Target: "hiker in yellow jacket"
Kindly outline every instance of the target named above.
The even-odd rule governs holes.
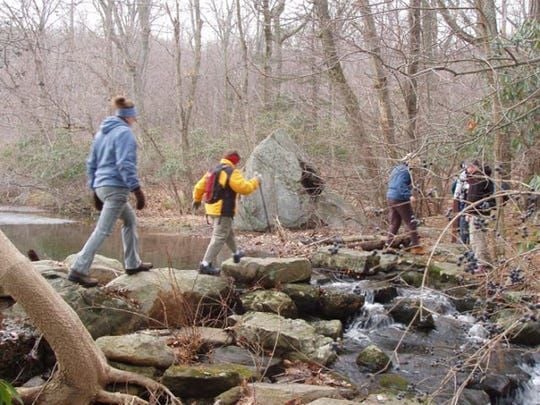
[[[233,260],[237,264],[244,255],[237,247],[232,226],[236,208],[237,194],[249,195],[259,187],[261,182],[261,176],[257,174],[250,180],[246,180],[236,166],[240,160],[239,154],[235,151],[230,151],[225,154],[217,167],[207,173],[198,181],[193,190],[193,209],[199,208],[204,198],[206,215],[212,218],[213,224],[213,231],[211,240],[198,271],[203,274],[218,275],[220,271],[213,264],[225,243],[233,253]]]

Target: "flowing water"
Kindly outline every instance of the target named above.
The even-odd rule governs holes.
[[[30,208],[0,207],[0,228],[18,249],[24,254],[31,249],[35,251],[41,259],[49,259],[61,261],[80,250],[94,229],[94,223],[86,223],[60,218],[52,217],[45,212]],[[172,232],[164,232],[158,229],[146,228],[139,228],[141,259],[154,263],[154,267],[171,267],[181,269],[196,269],[204,253],[210,238],[188,236]],[[98,253],[122,261],[121,221],[118,221],[113,233],[104,243]],[[227,249],[223,249],[220,260],[226,259],[229,253]]]

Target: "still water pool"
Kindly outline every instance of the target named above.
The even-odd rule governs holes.
[[[30,249],[35,250],[41,259],[63,260],[71,254],[76,253],[81,249],[94,228],[94,223],[85,223],[62,218],[56,218],[45,212],[30,208],[0,207],[0,228],[19,250],[24,254]],[[161,229],[139,228],[141,259],[154,263],[154,267],[173,267],[179,269],[196,269],[209,241],[207,237],[196,237],[173,232],[165,232]],[[119,220],[113,233],[105,242],[98,253],[122,261],[121,222]],[[225,248],[218,260],[222,261],[228,257],[229,252]]]

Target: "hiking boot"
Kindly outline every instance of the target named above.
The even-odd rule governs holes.
[[[97,286],[98,282],[98,280],[87,275],[71,270],[68,275],[68,280],[81,285],[82,286],[86,288],[93,287]]]
[[[153,266],[153,264],[151,263],[141,263],[137,268],[127,269],[125,270],[126,274],[131,275],[132,275],[136,274],[140,272],[149,271]]]
[[[245,255],[244,251],[241,250],[236,253],[233,254],[233,262],[237,264],[238,263],[240,262],[241,258],[245,256]]]
[[[199,269],[199,273],[202,274],[218,276],[220,274],[220,270],[213,267],[211,263],[207,265],[203,265],[201,262]]]
[[[424,247],[422,246],[414,246],[409,249],[409,251],[410,253],[416,255],[424,255],[427,253]]]

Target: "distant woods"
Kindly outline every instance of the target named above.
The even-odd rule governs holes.
[[[110,0],[0,1],[0,66],[1,122],[0,197],[4,199],[37,192],[63,209],[76,204],[85,185],[84,160],[91,140],[102,118],[110,113],[108,99],[119,93],[133,98],[141,117],[136,131],[140,142],[141,172],[146,183],[163,186],[171,198],[161,203],[181,209],[187,205],[192,181],[226,149],[236,148],[246,157],[258,142],[277,128],[284,128],[307,152],[320,178],[352,200],[379,199],[391,165],[407,152],[416,151],[429,165],[421,181],[426,190],[437,189],[444,197],[462,159],[478,155],[494,165],[497,178],[529,183],[540,173],[538,112],[540,44],[539,0],[474,0],[450,2],[439,0],[401,0],[386,2],[363,0],[181,0],[121,2]]]

